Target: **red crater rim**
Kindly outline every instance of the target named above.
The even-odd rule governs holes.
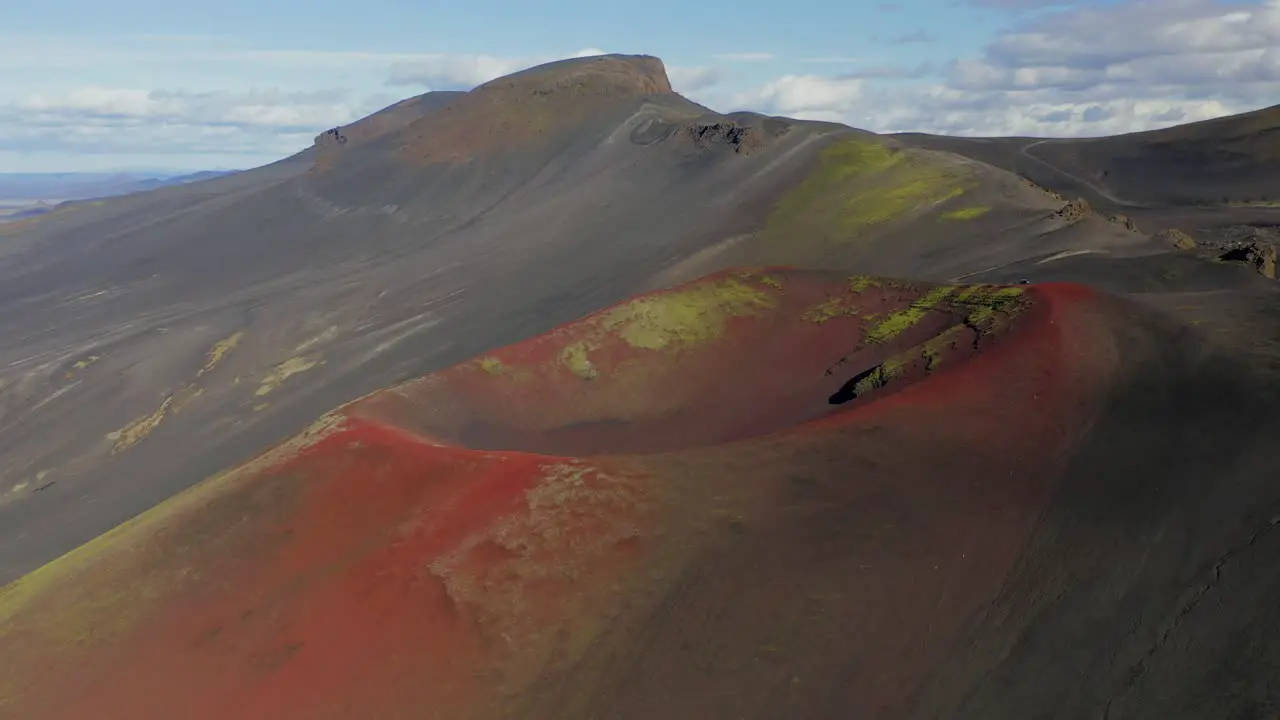
[[[398,427],[445,444],[485,450],[512,450],[572,456],[666,452],[741,440],[786,430],[840,413],[955,366],[997,341],[1035,301],[1023,287],[931,285],[882,278],[780,268],[725,271],[675,288],[643,295],[541,335],[357,402],[347,410],[353,416]]]

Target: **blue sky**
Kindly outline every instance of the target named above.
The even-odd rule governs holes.
[[[457,0],[446,2],[299,0],[228,0],[198,4],[155,0],[117,0],[108,4],[89,0],[45,0],[20,10],[14,30],[24,33],[91,36],[136,34],[225,36],[257,48],[272,49],[404,52],[539,54],[555,48],[601,47],[669,56],[676,62],[697,62],[710,53],[771,52],[787,58],[873,54],[897,58],[923,52],[939,58],[972,52],[1013,17],[1007,11],[948,0],[874,2],[743,0],[719,7],[678,0],[647,0],[643,3],[560,0],[555,3],[514,2],[510,0]],[[908,50],[894,45],[893,38],[926,32],[940,41]]]
[[[45,0],[9,12],[0,31],[0,172],[98,170],[125,167],[162,167],[177,170],[242,167],[266,162],[297,150],[323,129],[351,121],[399,99],[433,89],[465,88],[539,62],[600,51],[656,54],[664,60],[677,90],[718,110],[743,109],[844,122],[876,131],[919,130],[960,134],[1096,135],[1138,130],[1251,109],[1280,96],[1280,0],[1229,2],[1215,0],[911,0],[856,2],[832,0],[744,0],[720,5],[682,1],[521,3],[497,0],[438,1],[230,0],[200,4],[152,0]]]

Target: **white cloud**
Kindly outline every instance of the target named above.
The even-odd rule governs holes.
[[[880,132],[915,131],[970,135],[1029,135],[1074,136],[1122,133],[1205,119],[1250,110],[1280,99],[1280,0],[1256,4],[1210,0],[1131,0],[1111,5],[1073,8],[1040,14],[994,39],[981,55],[952,62],[937,82],[875,83],[874,78],[893,79],[895,74],[880,70],[834,76],[786,76],[735,97],[736,104],[774,113],[833,119]],[[927,67],[897,75],[920,80]],[[1024,6],[1050,4],[1025,1]],[[868,81],[851,85],[851,78]]]
[[[23,125],[56,124],[63,121],[77,121],[82,127],[118,125],[128,125],[131,121],[150,120],[209,125],[261,126],[267,128],[300,129],[315,126],[317,116],[334,120],[334,124],[344,124],[365,115],[370,103],[344,102],[342,91],[308,92],[253,91],[239,93],[217,92],[197,93],[174,91],[93,87],[82,87],[59,93],[35,93],[5,107],[0,106],[0,113],[18,111]]]
[[[815,75],[787,75],[770,82],[750,93],[740,94],[734,98],[734,107],[754,108],[763,106],[775,114],[781,114],[800,119],[842,122],[846,120],[864,97],[864,81],[860,79],[848,79],[824,77]]]
[[[724,77],[723,72],[717,68],[701,66],[690,67],[682,66],[671,66],[667,68],[668,77],[674,90],[679,93],[686,94],[698,93],[720,83]]]
[[[550,60],[606,54],[598,48],[586,48],[561,55],[526,57],[424,53],[341,52],[247,49],[225,39],[201,37],[148,37],[103,39],[33,38],[0,33],[0,154],[7,169],[31,171],[102,167],[108,156],[128,165],[132,156],[169,157],[174,168],[193,169],[222,154],[240,167],[272,161],[309,145],[314,135],[329,127],[349,123],[405,97],[431,89],[468,88],[499,76]],[[703,68],[683,68],[671,74],[682,79],[685,89],[696,90],[717,82],[718,74]],[[387,85],[396,81],[409,84],[395,89]]]

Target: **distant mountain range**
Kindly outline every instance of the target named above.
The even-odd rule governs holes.
[[[113,172],[109,173],[0,173],[0,199],[13,200],[72,200],[123,195],[162,187],[206,180],[230,174],[237,171],[203,171],[188,174],[168,175],[156,173]]]

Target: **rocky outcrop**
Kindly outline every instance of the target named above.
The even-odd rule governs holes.
[[[720,144],[731,147],[735,153],[745,153],[762,146],[763,143],[753,129],[731,122],[717,122],[713,123],[697,123],[685,127],[683,133],[692,139],[695,146],[700,150],[709,150]]]
[[[1092,213],[1091,207],[1085,199],[1078,198],[1067,203],[1054,213],[1055,217],[1062,220],[1067,224],[1072,224],[1080,221]]]
[[[323,170],[328,168],[348,140],[347,136],[343,133],[341,128],[336,127],[322,133],[315,138],[314,145],[316,154],[313,170]]]
[[[1256,236],[1248,241],[1242,242],[1237,246],[1227,250],[1219,258],[1225,261],[1242,262],[1251,265],[1262,275],[1270,279],[1277,279],[1277,246]]]
[[[1169,228],[1158,232],[1153,235],[1153,239],[1166,243],[1180,250],[1187,250],[1194,249],[1197,245],[1196,241],[1190,235],[1176,228]]]
[[[347,137],[342,132],[342,128],[336,127],[322,133],[315,138],[315,144],[318,149],[333,146],[338,146],[345,145],[347,141]]]
[[[1137,225],[1130,217],[1122,214],[1117,214],[1108,218],[1109,221],[1115,224],[1121,225],[1131,232],[1139,232]]]

